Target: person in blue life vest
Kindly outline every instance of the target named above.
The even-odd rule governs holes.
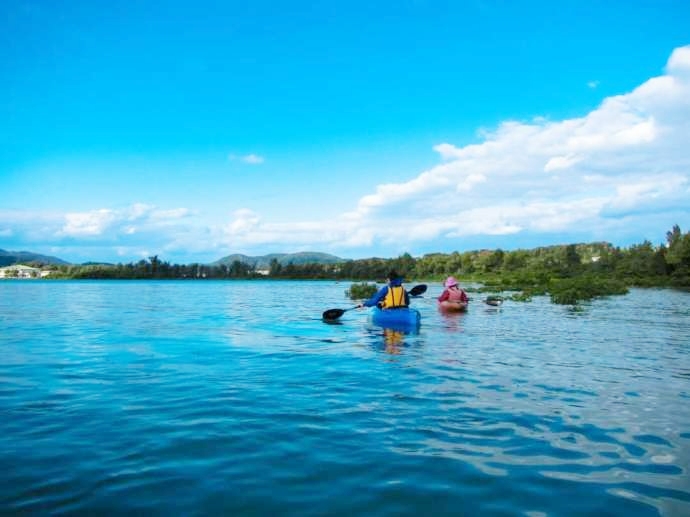
[[[356,308],[377,306],[382,309],[389,309],[400,308],[409,306],[409,296],[403,285],[403,278],[395,271],[393,270],[388,273],[388,283],[370,298],[356,307]]]

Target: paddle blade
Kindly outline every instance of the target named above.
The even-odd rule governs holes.
[[[414,296],[418,296],[424,293],[427,289],[427,285],[423,284],[419,284],[411,289],[409,292],[409,295]]]
[[[323,312],[322,317],[323,319],[328,320],[334,320],[340,317],[346,311],[343,309],[339,309],[335,308],[337,309],[330,309]]]

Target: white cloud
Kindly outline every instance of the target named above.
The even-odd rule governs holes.
[[[472,190],[474,186],[487,181],[486,175],[482,174],[469,174],[464,180],[463,182],[459,183],[456,188],[458,192],[468,192]]]
[[[544,172],[551,172],[563,169],[566,169],[577,163],[582,160],[577,155],[573,154],[569,154],[565,156],[557,156],[550,158],[544,167]]]
[[[231,153],[228,156],[228,160],[232,161],[236,161],[238,160],[248,164],[255,165],[261,164],[265,161],[264,157],[252,153],[245,155],[238,155]]]
[[[143,217],[147,214],[151,212],[156,207],[142,203],[135,203],[129,207],[126,211],[130,220],[135,220]]]
[[[159,210],[154,206],[141,203],[136,203],[121,209],[100,209],[84,212],[76,212],[64,214],[64,223],[55,234],[60,237],[97,237],[112,238],[120,234],[126,235],[143,234],[154,232],[162,227],[174,224],[179,220],[188,216],[191,212],[185,208],[180,208],[169,210]]]
[[[152,210],[149,215],[150,220],[158,223],[159,224],[177,224],[179,220],[184,219],[192,215],[194,213],[187,208],[174,208],[176,209],[162,210]]]
[[[674,49],[668,61],[666,68],[667,73],[670,75],[687,77],[690,73],[690,46],[685,46]]]
[[[243,161],[246,163],[253,164],[260,164],[264,162],[264,158],[260,156],[254,154],[250,154],[243,157]]]
[[[189,252],[227,251],[315,249],[334,252],[352,250],[373,254],[388,250],[414,251],[422,247],[463,249],[462,239],[487,235],[511,243],[524,234],[560,234],[571,232],[605,236],[608,230],[659,234],[678,222],[686,230],[690,221],[690,46],[673,50],[663,75],[651,78],[628,93],[604,99],[597,108],[576,118],[555,121],[540,117],[527,121],[505,121],[493,129],[480,131],[481,142],[462,146],[442,141],[432,149],[438,153],[440,163],[400,182],[380,184],[352,204],[352,211],[332,216],[325,205],[323,220],[278,223],[250,208],[236,209],[226,221],[215,224],[199,220],[199,214],[186,208],[161,209],[141,202],[122,209],[103,208],[91,211],[69,213],[57,220],[54,214],[23,215],[19,212],[0,212],[4,232],[27,235],[25,242],[52,234],[54,244],[68,238],[99,239],[124,253],[158,250]],[[253,154],[241,156],[230,155],[228,159],[262,164],[263,158]]]
[[[615,193],[603,208],[609,216],[613,214],[646,213],[650,210],[660,210],[665,206],[669,208],[679,206],[679,202],[688,205],[688,186],[690,182],[687,176],[679,174],[666,174],[653,177],[630,178],[625,184],[616,185]]]
[[[65,223],[61,230],[61,235],[72,237],[79,237],[100,235],[110,227],[117,217],[113,211],[108,209],[101,209],[88,212],[78,213],[69,213],[65,215]]]
[[[234,212],[233,219],[227,228],[227,232],[232,235],[248,234],[259,227],[260,219],[252,210],[246,209],[239,209]]]
[[[444,142],[433,147],[443,162],[406,181],[378,185],[374,191],[361,197],[354,210],[335,219],[301,224],[278,224],[267,221],[252,211],[244,210],[235,214],[226,231],[227,247],[248,247],[264,244],[336,249],[399,246],[411,250],[423,243],[453,241],[456,248],[462,238],[485,235],[511,239],[523,233],[553,234],[588,231],[593,234],[606,234],[606,228],[621,224],[620,220],[611,220],[612,213],[624,217],[626,226],[642,228],[657,223],[665,212],[669,218],[681,215],[690,221],[690,214],[681,199],[688,200],[690,161],[689,131],[690,107],[690,46],[674,51],[666,68],[667,75],[652,78],[629,93],[604,99],[596,109],[578,118],[559,120],[506,121],[491,131],[482,131],[482,142],[464,146]],[[655,217],[649,218],[649,210],[655,210]]]
[[[507,234],[524,231],[551,232],[573,230],[585,224],[595,227],[608,224],[607,217],[613,208],[630,210],[650,203],[663,212],[663,199],[676,210],[678,191],[686,195],[689,181],[690,149],[687,131],[690,111],[690,46],[674,51],[667,67],[668,75],[652,78],[630,93],[605,99],[597,109],[579,118],[556,121],[537,119],[527,122],[507,121],[493,131],[484,131],[484,142],[461,147],[444,142],[434,147],[444,162],[403,183],[380,185],[374,193],[362,197],[351,219],[370,229],[369,238],[374,241],[395,237],[412,239],[442,235],[462,236],[488,234]],[[406,218],[403,214],[394,225],[384,214],[391,212],[397,215],[400,204],[415,204],[426,209]],[[453,190],[463,196],[450,195]]]

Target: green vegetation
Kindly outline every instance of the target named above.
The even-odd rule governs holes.
[[[554,279],[549,287],[550,298],[553,303],[574,305],[580,301],[585,301],[597,297],[609,295],[626,294],[629,290],[622,280],[601,278],[588,273],[582,276],[574,278]]]
[[[345,291],[346,297],[347,295],[350,299],[357,300],[368,299],[376,293],[378,289],[377,285],[365,282],[363,283],[355,283],[351,285],[349,289]]]
[[[690,289],[690,233],[683,233],[677,224],[666,235],[666,242],[656,247],[648,241],[626,248],[619,248],[603,242],[542,247],[530,250],[478,250],[463,252],[429,254],[417,259],[407,254],[392,259],[372,258],[334,263],[282,263],[273,257],[267,271],[261,271],[254,265],[237,260],[228,263],[208,265],[196,264],[184,265],[170,264],[154,256],[136,263],[111,265],[93,264],[80,266],[70,265],[49,266],[54,272],[53,277],[71,278],[222,279],[339,279],[365,282],[353,285],[348,295],[358,299],[368,297],[373,286],[365,283],[372,280],[384,283],[387,272],[394,268],[409,281],[416,279],[438,282],[450,274],[463,279],[463,283],[474,282],[481,284],[477,291],[517,301],[530,301],[534,296],[549,295],[554,303],[571,305],[597,297],[625,293],[629,287],[672,287]]]

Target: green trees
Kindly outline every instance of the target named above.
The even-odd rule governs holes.
[[[675,225],[671,231],[667,232],[667,246],[668,250],[665,257],[665,261],[668,266],[672,286],[673,285],[685,287],[690,287],[690,233],[682,234],[679,226]]]
[[[667,266],[665,258],[666,252],[666,248],[662,247],[656,248],[649,241],[645,241],[641,244],[631,246],[625,253],[621,253],[615,265],[615,272],[617,277],[622,278],[626,278],[634,285],[658,285],[667,283],[666,275],[667,271]]]
[[[282,266],[279,261],[275,258],[272,258],[270,262],[269,269],[269,275],[272,276],[279,276],[282,270]]]
[[[627,286],[673,286],[690,289],[690,233],[683,233],[676,224],[666,235],[666,243],[656,246],[648,241],[622,249],[605,242],[572,244],[506,251],[501,249],[429,254],[414,259],[408,252],[392,259],[372,258],[345,261],[339,264],[325,263],[282,264],[276,258],[272,259],[267,272],[256,271],[255,265],[236,260],[229,264],[210,265],[196,264],[178,265],[162,261],[157,254],[135,263],[111,265],[100,264],[57,266],[56,276],[70,278],[113,278],[240,279],[244,278],[337,279],[384,282],[389,271],[394,268],[408,281],[419,279],[442,281],[448,275],[483,283],[486,290],[518,292],[513,299],[526,299],[535,294],[550,293],[554,303],[573,303],[593,297],[624,292]]]
[[[529,254],[526,250],[518,250],[517,251],[507,252],[503,259],[503,266],[504,270],[509,272],[518,270],[523,269],[526,265],[528,260]]]
[[[418,278],[425,278],[440,277],[444,275],[450,275],[458,273],[462,270],[465,263],[460,253],[454,252],[450,254],[435,253],[426,255],[416,260],[412,275]]]
[[[463,253],[461,264],[456,267],[449,267],[449,255],[435,254],[423,257],[417,261],[416,271],[423,278],[438,278],[450,274],[483,283],[485,291],[520,291],[512,297],[518,299],[529,299],[533,294],[549,293],[554,303],[570,304],[609,294],[621,294],[627,292],[628,286],[672,286],[690,288],[690,233],[685,233],[676,225],[667,235],[666,245],[654,246],[649,240],[622,250],[604,242],[543,247],[527,250],[503,251],[499,249],[494,251],[484,250]]]
[[[233,278],[244,278],[249,277],[252,272],[253,267],[248,264],[241,262],[238,260],[234,260],[228,269],[226,266],[225,271],[228,277]]]
[[[580,271],[581,267],[581,258],[578,252],[575,244],[571,244],[566,247],[564,251],[563,266],[563,271],[564,275],[569,276],[574,276]]]

